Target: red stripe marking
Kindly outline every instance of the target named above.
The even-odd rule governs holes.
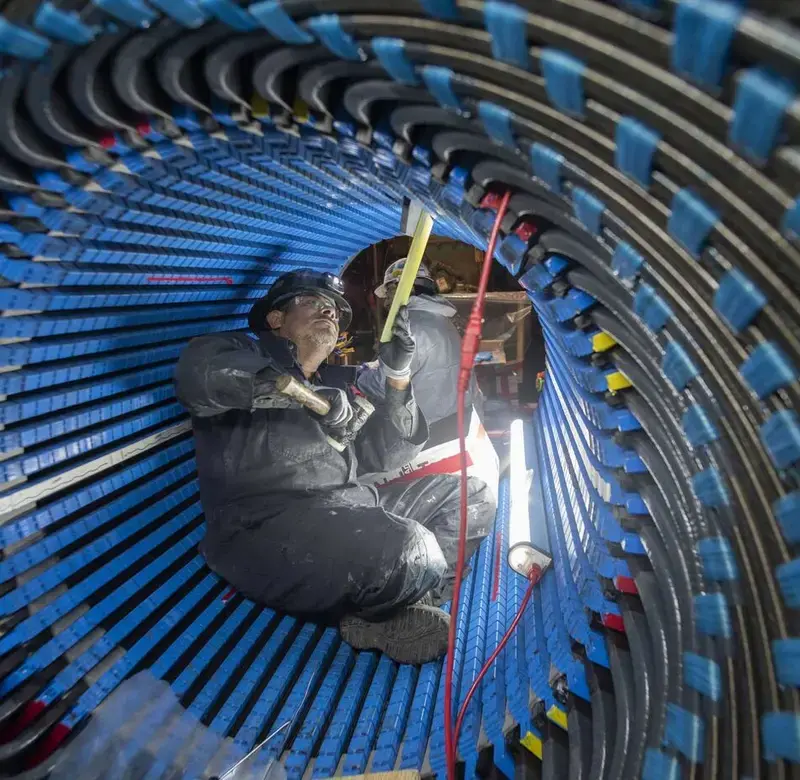
[[[618,590],[624,593],[634,595],[638,595],[638,590],[635,581],[632,577],[622,576],[615,576],[614,581],[615,585]]]
[[[522,241],[527,242],[538,232],[535,224],[531,222],[523,222],[513,231]]]
[[[39,764],[51,755],[66,738],[71,733],[71,729],[63,723],[57,723],[28,758],[26,762],[27,768],[31,768]]]
[[[501,556],[501,535],[497,531],[495,541],[495,567],[493,587],[491,601],[495,602],[499,593]]]
[[[222,599],[223,603],[227,603],[236,593],[236,589],[235,588],[231,588],[223,595]]]
[[[388,481],[380,486],[399,483],[434,474],[449,474],[460,470],[460,454],[456,454],[441,460],[428,464],[420,469],[400,476]],[[474,465],[469,452],[467,452],[467,467]]]
[[[211,283],[221,281],[226,284],[233,285],[233,278],[229,276],[217,276],[213,277],[203,276],[147,276],[147,282],[178,282],[201,283]]]
[[[483,209],[490,209],[497,210],[500,204],[501,198],[499,194],[490,192],[486,194],[480,202],[479,207]]]
[[[8,742],[14,739],[44,711],[46,707],[45,703],[39,700],[34,700],[27,703],[17,717],[11,722],[7,728],[3,730],[2,738],[4,742]]]
[[[112,149],[116,144],[116,138],[112,135],[106,135],[99,140],[99,144],[105,149]]]
[[[602,624],[606,627],[619,632],[625,633],[624,621],[621,615],[604,614],[602,618]]]

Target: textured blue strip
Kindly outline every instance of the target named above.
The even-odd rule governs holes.
[[[777,468],[782,469],[790,467],[800,459],[800,418],[795,410],[783,410],[773,414],[761,427],[760,431],[761,439],[768,451],[773,462]]]
[[[762,399],[797,380],[800,375],[796,367],[779,346],[773,342],[766,342],[759,345],[741,365],[739,371],[742,376],[757,396]]]
[[[526,37],[526,11],[515,4],[496,0],[488,0],[484,5],[484,19],[485,27],[491,38],[491,46],[494,59],[519,67],[524,70],[529,70],[529,55]]]
[[[396,80],[406,84],[415,84],[419,83],[413,64],[405,53],[405,42],[398,38],[379,37],[372,40],[372,48],[383,68]]]
[[[675,341],[671,341],[666,348],[662,362],[662,370],[667,377],[679,391],[685,389],[689,382],[699,375],[699,371],[683,347]]]
[[[308,44],[314,41],[313,36],[306,30],[299,26],[283,8],[280,0],[265,0],[249,5],[248,11],[254,18],[276,38],[290,44]]]
[[[685,412],[682,419],[682,426],[692,447],[697,447],[706,445],[717,440],[719,435],[714,425],[704,409],[698,405],[692,405]]]
[[[704,756],[704,724],[701,717],[675,704],[668,704],[665,728],[665,740],[678,750],[690,760],[696,763],[702,763]]]
[[[729,143],[742,149],[757,161],[765,161],[779,141],[785,112],[796,98],[796,89],[790,81],[763,68],[747,70],[738,80],[733,118],[729,130]]]
[[[739,578],[739,571],[734,552],[728,539],[724,537],[711,537],[697,541],[697,551],[702,561],[705,577],[719,581],[733,581]]]
[[[660,135],[635,119],[626,116],[620,118],[616,125],[615,146],[615,164],[617,168],[640,183],[645,189],[650,185],[654,155],[660,140]]]
[[[785,602],[787,606],[794,608],[800,607],[800,557],[777,567],[776,572],[776,576]]]
[[[781,685],[800,687],[800,639],[792,637],[772,641],[772,649],[776,670],[776,678]]]
[[[767,761],[773,761],[780,759],[786,759],[795,763],[800,763],[800,716],[793,712],[770,712],[761,716],[761,728],[763,744]]]
[[[256,21],[245,9],[241,8],[232,0],[197,0],[198,5],[213,15],[221,21],[236,30],[244,32],[256,30],[258,26]]]
[[[553,192],[561,194],[561,172],[564,161],[564,156],[550,147],[537,142],[530,147],[532,167],[535,176],[545,182]]]
[[[680,780],[681,774],[680,765],[676,757],[666,755],[660,750],[651,748],[646,751],[642,773],[642,780]]]
[[[572,191],[573,207],[574,213],[577,219],[591,232],[596,235],[600,234],[602,227],[602,215],[605,210],[605,204],[596,197],[587,191],[576,186]]]
[[[747,277],[740,271],[734,268],[726,273],[721,280],[713,300],[714,309],[720,314],[735,331],[739,332],[750,324],[767,303],[767,299],[763,292]]]
[[[39,59],[45,55],[51,46],[48,39],[31,31],[10,23],[4,18],[0,16],[0,53],[31,60]]]
[[[452,87],[453,71],[448,68],[437,66],[425,66],[422,71],[422,76],[428,90],[442,107],[460,111],[461,107],[460,103]]]
[[[740,4],[719,0],[681,0],[676,13],[674,24],[674,38],[671,60],[672,68],[708,89],[719,85],[725,72],[730,44],[742,12]]]
[[[793,240],[800,238],[800,198],[798,198],[786,211],[782,220],[781,229],[785,236]]]
[[[333,53],[344,59],[359,61],[362,57],[362,52],[351,36],[342,27],[338,14],[326,14],[309,20],[309,27],[326,47]]]
[[[58,9],[53,3],[49,1],[41,4],[34,18],[34,26],[42,33],[55,39],[69,42],[75,45],[83,45],[93,40],[96,34],[96,29],[89,26],[82,22],[77,12]]]
[[[642,256],[629,244],[625,242],[619,242],[615,248],[612,260],[612,269],[615,274],[622,279],[628,281],[633,281],[639,274],[644,263]]]
[[[658,332],[664,328],[669,320],[673,318],[673,312],[669,306],[655,291],[650,285],[642,283],[639,287],[634,297],[634,311],[641,317],[651,330]]]
[[[719,220],[719,215],[701,199],[692,192],[688,187],[676,193],[673,198],[671,206],[672,210],[668,222],[668,232],[674,238],[696,258],[701,255],[704,245],[711,231]]]
[[[450,20],[457,19],[459,15],[457,7],[457,0],[418,0],[419,4],[427,14],[435,18]]]
[[[694,492],[701,504],[708,507],[719,507],[729,505],[729,497],[727,489],[723,480],[719,472],[716,468],[709,468],[695,474],[692,478],[692,483]]]
[[[793,491],[774,502],[773,506],[773,510],[782,530],[784,537],[791,543],[796,543],[800,542],[800,491]]]
[[[695,596],[694,601],[697,630],[703,634],[728,638],[732,637],[732,626],[726,598],[723,593],[703,593]]]
[[[683,659],[684,680],[687,685],[714,701],[719,701],[722,695],[722,686],[721,671],[719,665],[711,659],[691,652],[684,652]]]
[[[479,114],[487,134],[495,142],[512,148],[516,146],[511,124],[512,113],[504,107],[487,101],[480,101],[478,106]]]
[[[546,48],[541,51],[541,65],[545,80],[545,87],[550,102],[565,113],[584,117],[584,105],[583,76],[586,65],[580,60],[566,52],[555,49]]]
[[[195,28],[200,26],[207,20],[207,15],[194,0],[149,0],[150,4],[154,6],[178,23],[190,28]]]

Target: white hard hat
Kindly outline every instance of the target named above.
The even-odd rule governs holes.
[[[408,258],[404,257],[388,266],[384,275],[383,283],[375,289],[375,295],[379,298],[383,298],[387,296],[389,286],[398,283]],[[415,280],[415,284],[422,283],[424,287],[429,288],[431,293],[435,293],[437,288],[435,281],[425,263],[421,263],[418,270]]]

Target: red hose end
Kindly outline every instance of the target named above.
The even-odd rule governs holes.
[[[534,585],[538,583],[542,575],[542,571],[541,567],[537,564],[533,564],[528,574],[528,578],[530,582]]]

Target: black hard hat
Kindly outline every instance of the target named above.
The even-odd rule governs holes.
[[[280,308],[290,300],[300,295],[309,294],[324,294],[335,301],[338,311],[340,332],[346,330],[352,320],[352,310],[344,295],[344,285],[339,277],[329,273],[315,271],[307,268],[284,273],[275,280],[266,296],[256,301],[249,313],[248,320],[251,331],[257,333],[268,328],[266,318],[269,312]]]

